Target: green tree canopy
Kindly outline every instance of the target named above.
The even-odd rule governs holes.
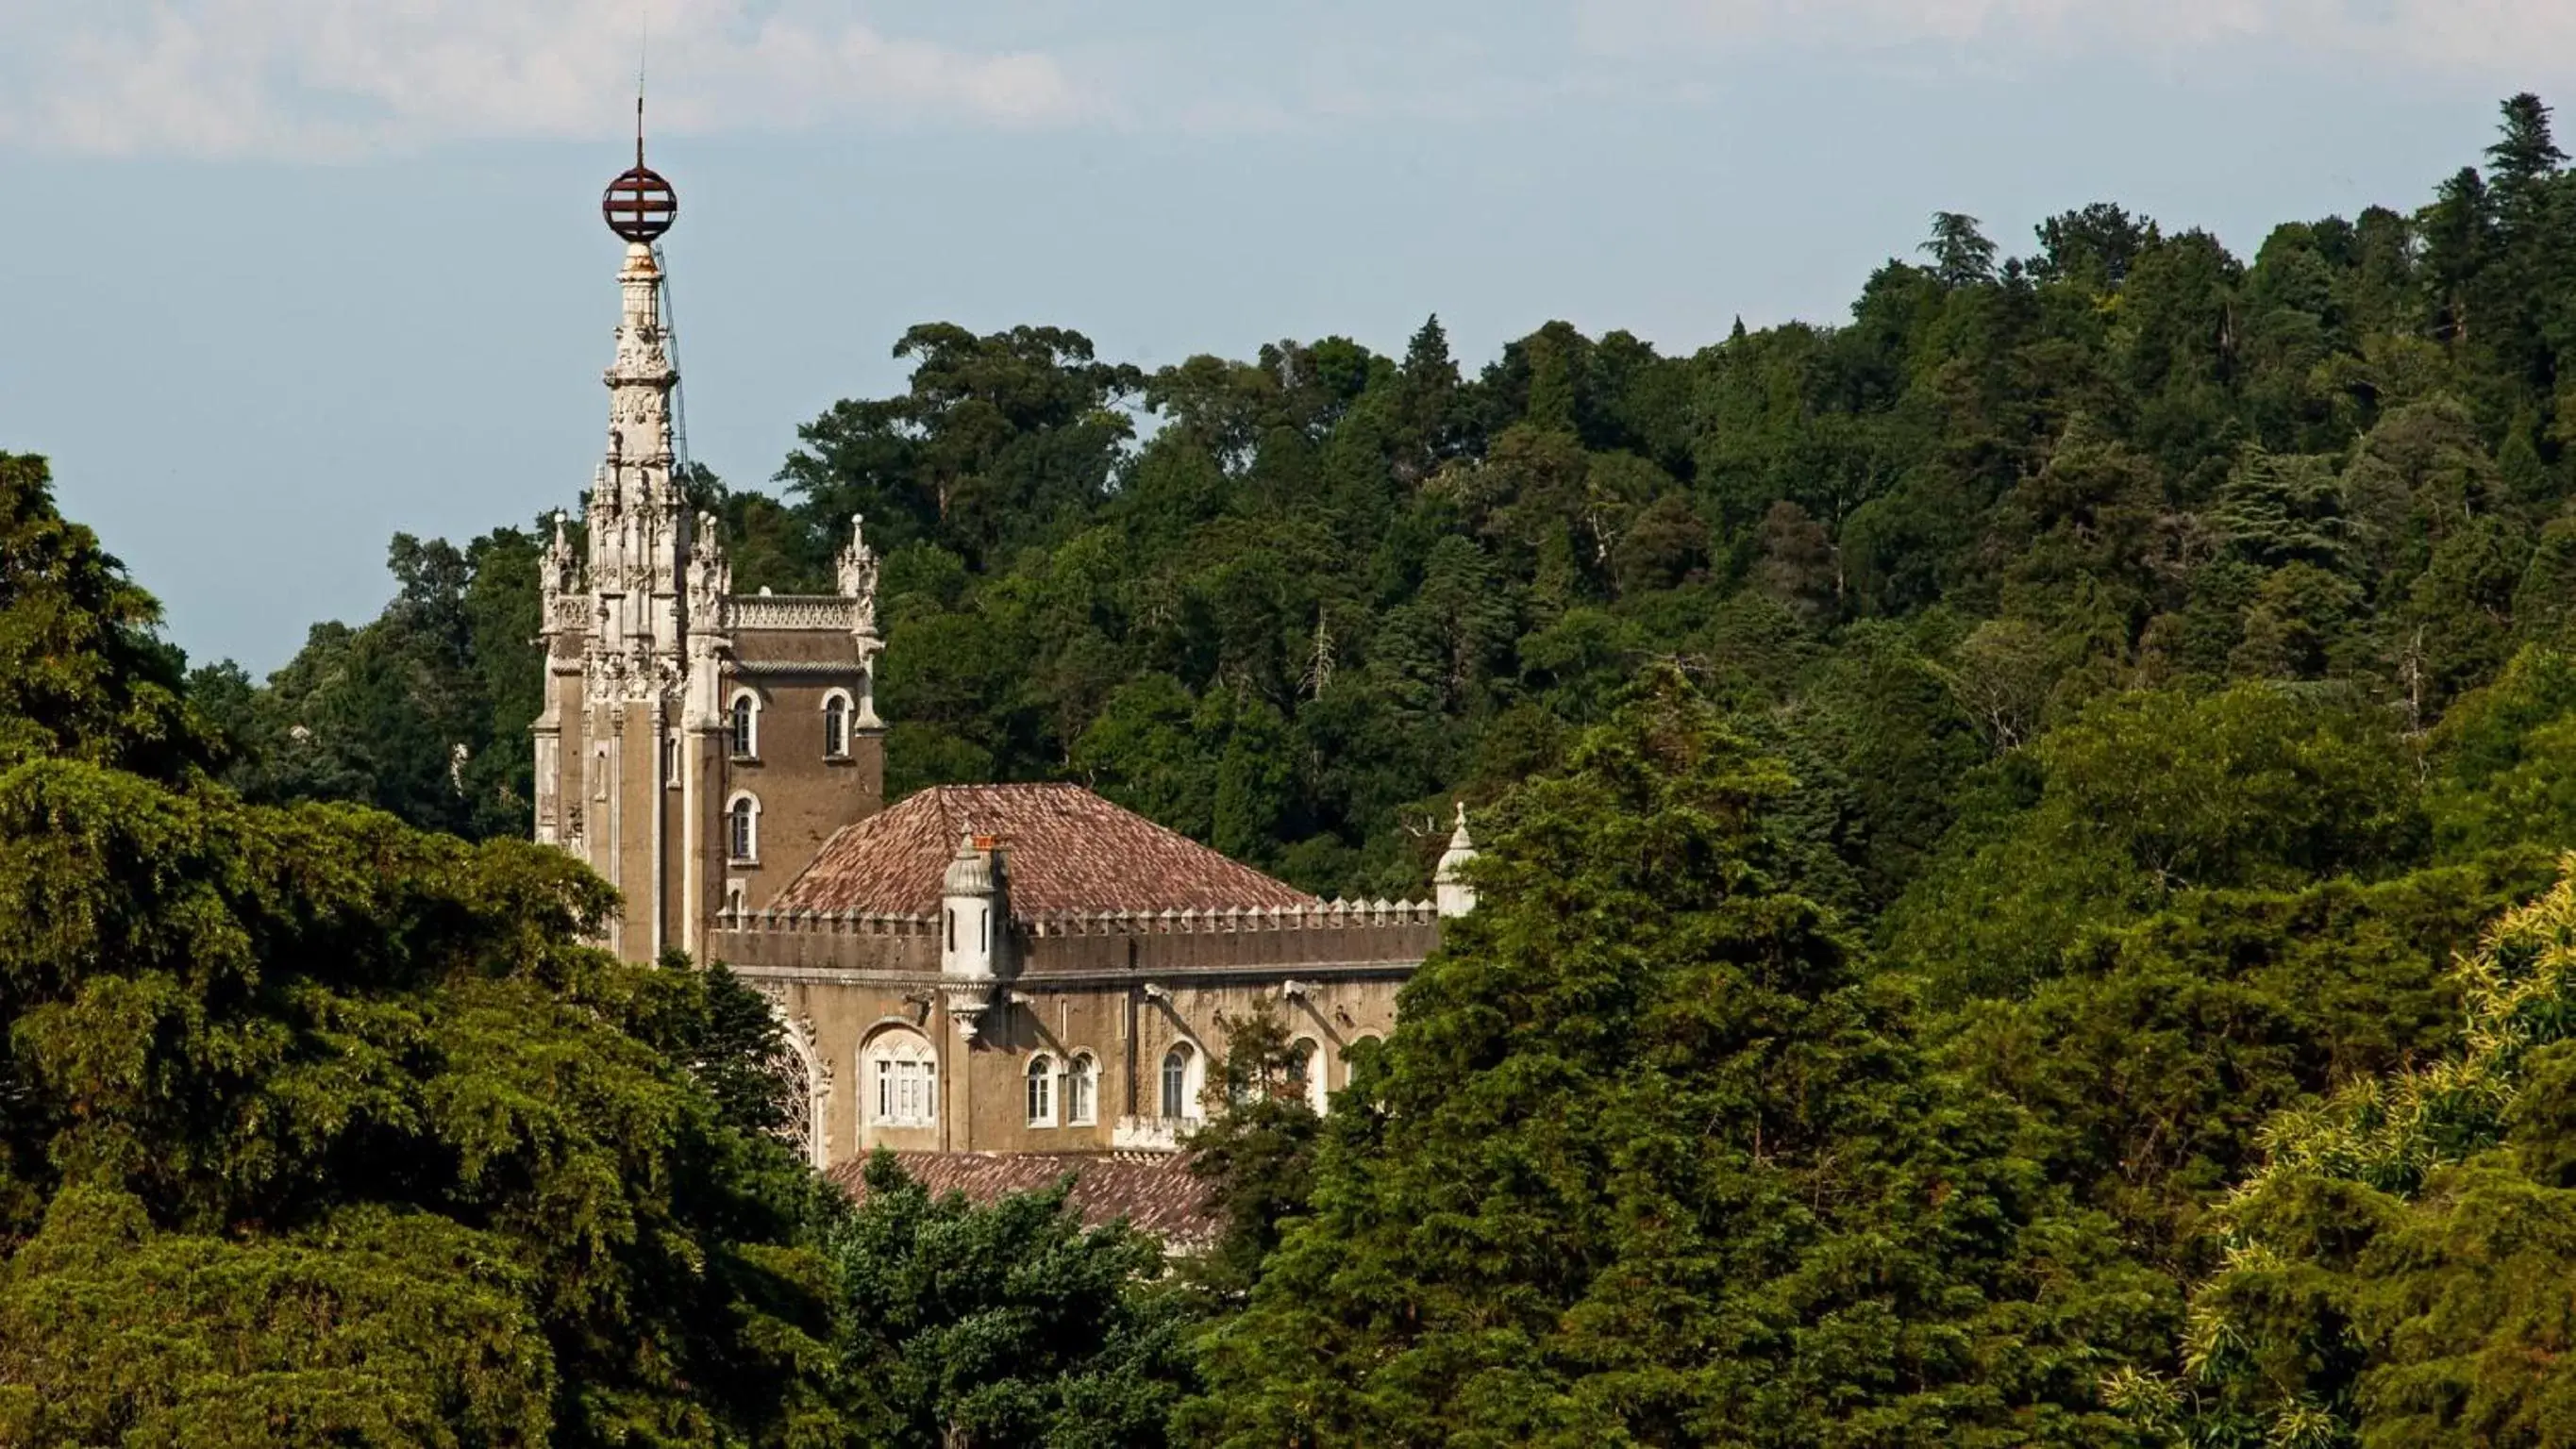
[[[1207,1357],[1214,1393],[1193,1415],[1217,1443],[1580,1444],[2100,1442],[2090,1379],[2157,1322],[2156,1290],[2108,1271],[2091,1231],[2054,1213],[2046,1187],[2012,1149],[2013,1114],[1992,1099],[1957,1091],[1926,1067],[1902,992],[1867,974],[1827,914],[1772,885],[1763,818],[1788,781],[1667,672],[1575,748],[1568,764],[1491,812],[1479,907],[1404,990],[1404,1023],[1331,1120],[1308,1217],[1290,1224],[1242,1316],[1217,1328]]]

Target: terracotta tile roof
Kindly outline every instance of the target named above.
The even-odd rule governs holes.
[[[917,1151],[892,1153],[906,1174],[938,1196],[959,1192],[972,1202],[987,1204],[1004,1195],[1047,1188],[1069,1172],[1076,1176],[1068,1201],[1087,1226],[1097,1227],[1122,1217],[1181,1254],[1203,1250],[1214,1240],[1218,1224],[1200,1210],[1204,1186],[1189,1174],[1185,1155],[1171,1152],[1018,1153]],[[855,1199],[865,1200],[865,1157],[835,1166],[829,1176]]]
[[[775,909],[929,914],[939,909],[942,877],[963,833],[998,836],[1004,848],[1014,918],[1059,911],[1150,911],[1313,906],[1316,899],[1072,784],[936,786],[835,834],[806,869],[773,901]]]

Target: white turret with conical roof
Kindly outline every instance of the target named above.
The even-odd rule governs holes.
[[[943,880],[941,969],[944,977],[988,982],[1006,974],[1008,950],[1007,885],[1003,853],[994,841],[979,838],[970,831],[961,836],[957,852],[948,865]]]
[[[1479,856],[1470,834],[1463,802],[1456,805],[1455,826],[1447,848],[1439,862],[1434,877],[1436,910],[1440,917],[1452,918],[1469,914],[1477,904],[1475,888],[1465,880],[1464,868]]]

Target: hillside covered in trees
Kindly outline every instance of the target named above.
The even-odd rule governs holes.
[[[399,596],[366,625],[327,624],[270,680],[179,662],[151,633],[151,604],[53,505],[35,461],[0,476],[0,1439],[76,1442],[1454,1445],[2576,1445],[2575,1164],[2575,909],[2557,857],[2576,846],[2576,185],[2538,98],[2518,96],[2488,153],[2415,206],[2279,226],[2247,260],[2208,235],[2098,204],[2050,218],[2017,256],[1958,214],[1867,279],[1846,321],[1737,332],[1687,358],[1549,323],[1470,375],[1430,321],[1397,359],[1335,337],[1142,372],[1060,329],[913,328],[903,395],[841,403],[806,426],[766,493],[694,472],[747,588],[815,588],[851,513],[883,544],[890,792],[951,780],[1072,779],[1305,887],[1418,893],[1457,797],[1487,821],[1482,906],[1405,990],[1402,1026],[1318,1121],[1244,1032],[1201,1152],[1222,1245],[1171,1273],[1132,1234],[1081,1231],[1054,1196],[971,1210],[881,1176],[864,1209],[833,1200],[761,1136],[762,1019],[722,972],[635,971],[578,944],[605,896],[527,835],[537,530],[392,545]]]

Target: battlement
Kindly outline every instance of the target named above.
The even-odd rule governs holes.
[[[1438,912],[1432,901],[1328,901],[1305,907],[1237,907],[1211,910],[1117,911],[1055,911],[1013,918],[1012,929],[1026,938],[1171,935],[1322,930],[1437,924]],[[717,915],[717,929],[730,932],[884,936],[936,935],[940,921],[936,913],[912,914],[787,908],[748,910],[729,908]]]
[[[1060,911],[1017,917],[1011,923],[1021,979],[1102,972],[1271,969],[1319,966],[1413,966],[1438,945],[1442,921],[1433,902],[1379,900],[1291,906],[1159,911]],[[716,917],[708,954],[738,966],[936,973],[942,924],[939,915],[784,908],[724,911]]]

